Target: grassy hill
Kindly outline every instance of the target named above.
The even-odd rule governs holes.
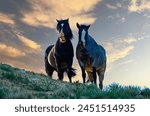
[[[36,98],[43,99],[63,99],[61,98],[68,99],[85,99],[92,99],[90,98],[97,99],[145,99],[150,98],[150,89],[148,88],[141,89],[140,87],[124,86],[119,85],[117,84],[113,84],[107,87],[102,91],[99,89],[94,85],[87,85],[79,83],[75,83],[71,84],[69,83],[51,79],[46,76],[42,74],[38,74],[33,72],[26,71],[22,69],[15,68],[5,64],[0,64],[0,97],[1,99],[5,98],[18,99],[38,99]]]

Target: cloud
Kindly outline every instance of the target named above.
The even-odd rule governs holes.
[[[35,50],[40,49],[41,49],[41,46],[35,42],[28,38],[22,35],[18,34],[17,35],[18,39],[26,46]]]
[[[145,12],[144,16],[149,19],[150,19],[150,14],[146,13]]]
[[[128,10],[131,12],[142,12],[146,10],[150,10],[150,1],[148,0],[131,0],[130,3],[129,7],[128,5]]]
[[[128,37],[116,40],[112,41],[115,43],[118,44],[128,45],[136,42],[140,40],[140,38],[136,38],[132,36],[128,36]]]
[[[124,17],[122,17],[120,21],[123,23],[126,22],[126,18]]]
[[[10,57],[21,57],[26,55],[26,54],[18,49],[17,49],[13,47],[5,45],[7,44],[0,43],[0,53]]]
[[[110,9],[117,9],[117,7],[113,5],[109,4],[106,4],[106,7]]]
[[[136,42],[141,40],[139,38],[135,38],[131,36],[127,36],[129,37],[123,38],[115,39],[110,42],[104,43],[106,48],[107,54],[107,62],[108,66],[107,67],[107,71],[111,70],[112,69],[112,65],[117,61],[122,59],[126,57],[130,54],[131,54],[131,53],[134,49],[135,48],[134,45],[135,41]]]
[[[133,37],[129,37],[125,39],[124,38],[124,42],[128,43],[129,44],[133,43],[137,41],[137,39]]]
[[[118,3],[114,5],[112,4],[106,4],[106,6],[107,8],[115,10],[122,7],[123,6],[119,3]]]
[[[108,19],[115,20],[115,21],[118,20],[117,23],[121,23],[119,22],[124,23],[126,22],[126,18],[125,17],[120,15],[121,14],[116,13],[118,14],[113,15],[109,15],[108,18]]]
[[[27,50],[28,54],[30,52],[33,52],[35,50],[41,50],[41,45],[34,41],[30,38],[28,38],[21,33],[23,33],[25,32],[19,29],[18,30],[16,25],[11,25],[9,29],[9,31],[10,33],[6,33],[5,30],[3,33],[5,37],[6,35],[7,34],[9,39],[10,35],[12,38],[16,40],[17,37],[21,43],[22,41],[22,44],[31,49],[30,50],[29,52],[29,49],[27,49]],[[26,49],[24,50],[22,51],[26,51]],[[14,42],[13,40],[12,42]]]
[[[7,13],[7,15],[3,13],[0,12],[0,22],[8,24],[10,24],[14,25],[15,23],[13,19],[13,15],[8,15]]]
[[[25,23],[29,25],[39,27],[37,26],[42,26],[50,28],[55,28],[56,20],[57,19],[69,18],[70,19],[70,23],[73,29],[74,27],[75,29],[75,25],[77,21],[80,23],[94,23],[96,19],[91,12],[92,12],[96,5],[97,4],[103,0],[83,0],[85,1],[77,0],[72,0],[74,1],[66,0],[32,0],[28,0],[29,4],[31,4],[33,10],[31,11],[21,11],[21,12],[23,16],[21,20]]]
[[[106,45],[106,48],[108,52],[108,64],[112,63],[116,61],[125,57],[130,54],[130,53],[134,48],[134,46],[129,46],[125,48],[117,49],[112,47],[113,45],[109,43],[110,44]]]
[[[133,63],[135,61],[133,59],[127,60],[119,64],[121,65],[130,64],[128,63]]]

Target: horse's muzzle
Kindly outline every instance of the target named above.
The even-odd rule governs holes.
[[[64,38],[64,33],[61,32],[60,35],[59,39],[61,43],[65,43],[66,41],[65,36]]]
[[[83,47],[81,48],[86,48],[86,42],[80,42],[80,45]]]

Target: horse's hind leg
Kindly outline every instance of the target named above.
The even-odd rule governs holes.
[[[100,76],[99,75],[99,79],[100,81],[99,83],[99,87],[102,91],[103,87],[103,82],[104,74]]]
[[[44,58],[45,64],[45,70],[49,77],[51,78],[54,71],[54,68],[49,64],[48,60],[48,56],[50,52],[53,47],[53,45],[52,45],[48,47],[45,52],[45,60]]]
[[[51,66],[50,66],[46,68],[46,72],[51,79],[54,71],[54,68]]]
[[[102,91],[103,87],[103,83],[104,75],[104,71],[98,70],[100,71],[97,71],[99,78],[99,87]]]
[[[49,77],[52,78],[52,75],[54,71],[54,69],[49,63],[47,57],[45,57],[45,70]]]
[[[94,79],[93,78],[93,72],[91,72],[87,71],[88,77],[87,83],[89,81],[93,83]]]

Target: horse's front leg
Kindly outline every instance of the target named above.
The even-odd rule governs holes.
[[[56,58],[56,61],[57,65],[56,63],[57,67],[57,73],[59,80],[63,80],[63,71],[61,67],[61,63],[60,59]]]
[[[97,78],[96,71],[96,67],[93,67],[93,73],[94,83],[97,84]]]
[[[73,59],[68,60],[68,64],[67,62],[68,66],[68,70],[67,73],[70,83],[72,83],[72,78],[74,71],[73,73],[72,67]]]
[[[81,68],[82,73],[83,83],[85,83],[86,76],[85,69],[86,68],[82,67]]]
[[[69,67],[67,73],[69,80],[70,83],[72,83],[72,71],[71,67]]]
[[[71,72],[72,74],[71,69],[70,67],[69,70],[67,74],[69,79],[69,82],[72,83],[72,76]]]
[[[85,83],[86,76],[85,69],[85,64],[81,61],[79,61],[79,64],[81,68],[82,73],[83,83]]]

